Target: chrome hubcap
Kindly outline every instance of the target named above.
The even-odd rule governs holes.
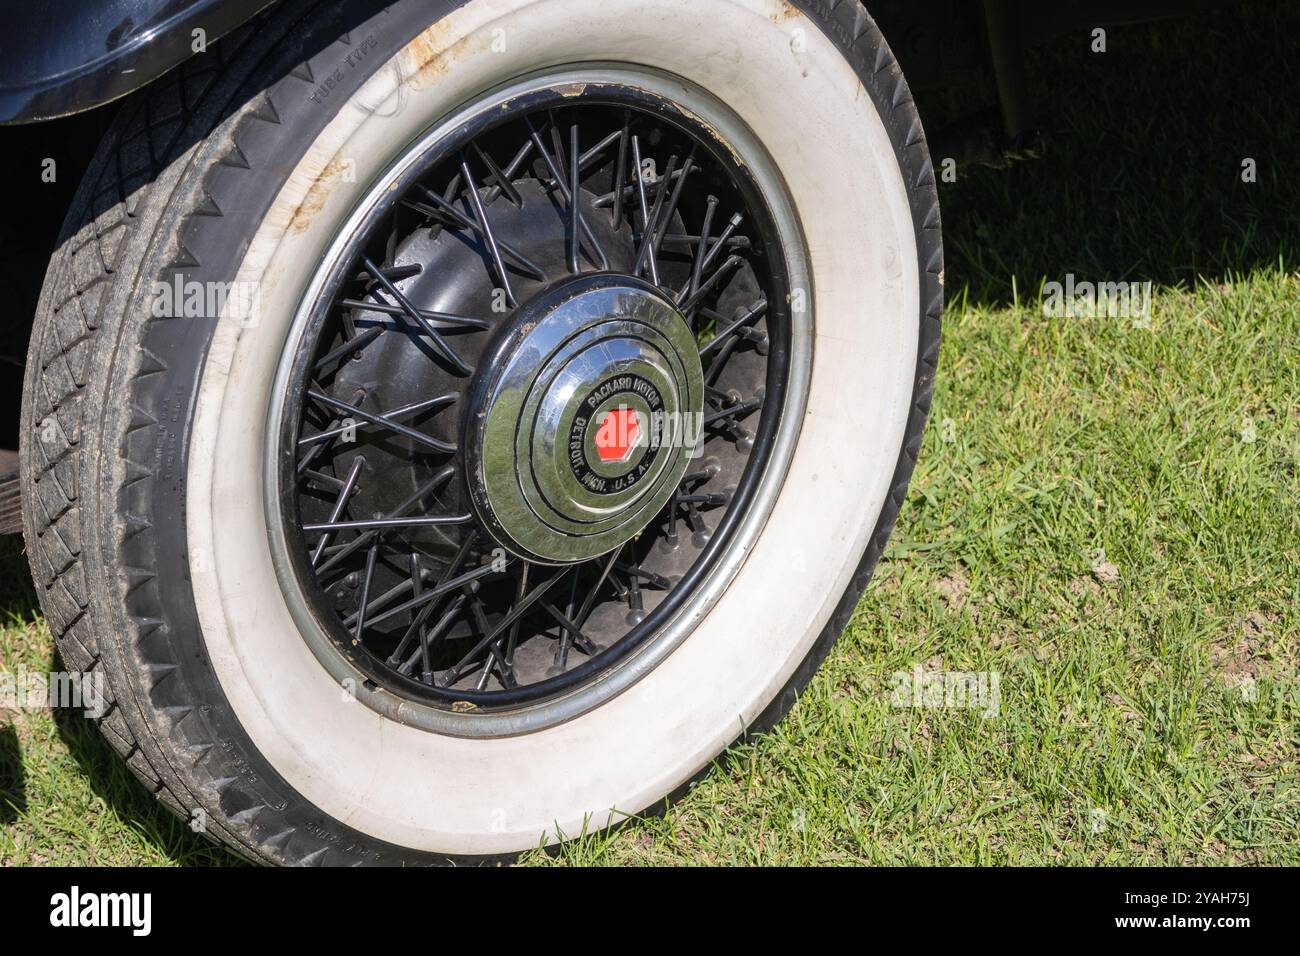
[[[301,308],[281,369],[266,505],[285,562],[276,569],[306,640],[326,668],[368,705],[398,721],[461,736],[509,735],[571,718],[629,686],[679,643],[718,596],[775,498],[799,420],[810,343],[806,311],[790,311],[791,288],[808,288],[806,257],[779,176],[745,126],[708,95],[657,73],[584,66],[527,78],[482,100],[431,130],[374,183],[341,229]]]
[[[465,437],[467,482],[477,514],[501,546],[524,559],[560,564],[580,562],[605,554],[636,536],[668,502],[700,448],[704,396],[703,373],[695,337],[682,315],[653,285],[632,276],[604,273],[565,280],[518,308],[471,389],[471,408]]]

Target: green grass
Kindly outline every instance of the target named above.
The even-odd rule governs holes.
[[[1045,158],[1007,170],[967,170],[943,190],[949,295],[941,375],[923,457],[892,544],[848,631],[789,718],[772,734],[738,747],[668,812],[525,859],[533,864],[800,863],[1300,864],[1300,638],[1300,269],[1300,184],[1291,165],[1300,131],[1289,93],[1299,85],[1286,46],[1300,28],[1300,10],[1283,3],[1246,3],[1179,25],[1112,30],[1107,57],[1090,56],[1082,37],[1035,56],[1030,69],[1051,134]],[[154,804],[81,720],[28,711],[0,717],[0,863],[193,863],[229,861]],[[1045,318],[1039,289],[1069,272],[1093,281],[1152,280],[1157,287],[1148,327],[1120,318]],[[891,674],[925,669],[998,674],[999,714],[892,706]],[[0,637],[0,666],[50,669],[52,651],[10,540],[0,604],[10,609]],[[1243,157],[1258,160],[1258,183],[1240,182]],[[931,117],[954,105],[935,99]]]
[[[0,709],[0,865],[194,865],[235,862],[229,853],[192,833],[137,782],[120,758],[79,713]],[[17,537],[0,536],[0,671],[18,675],[63,668],[53,653],[51,634],[39,615]]]

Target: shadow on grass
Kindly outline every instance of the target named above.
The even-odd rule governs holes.
[[[1295,175],[1300,116],[1294,105],[1300,77],[1292,45],[1300,30],[1300,5],[1276,0],[1246,0],[1187,19],[1108,31],[1108,53],[1092,54],[1087,31],[1058,41],[1030,55],[1027,72],[1047,144],[1042,158],[1003,169],[959,169],[957,183],[941,184],[949,297],[957,299],[965,289],[973,305],[998,307],[1036,296],[1043,280],[1131,281],[1190,286],[1201,277],[1217,283],[1260,268],[1300,266],[1300,178]],[[929,130],[942,125],[964,95],[917,95]],[[1243,162],[1255,160],[1257,182],[1243,183]]]
[[[53,716],[60,738],[92,789],[110,808],[113,814],[169,859],[185,865],[233,865],[243,862],[188,826],[159,801],[135,778],[120,756],[81,711],[64,707],[53,710]],[[27,623],[40,618],[39,602],[19,536],[0,536],[0,615],[6,623]],[[22,753],[15,728],[0,726],[0,825],[15,823],[28,811]],[[51,649],[49,670],[53,672],[65,670],[59,655]]]
[[[105,801],[114,814],[160,853],[179,865],[192,866],[220,866],[243,865],[241,860],[202,834],[194,831],[161,802],[134,776],[118,753],[106,740],[91,721],[79,711],[60,707],[54,711],[54,719],[61,739],[95,794]],[[62,662],[56,652],[52,657],[51,670],[62,670]]]
[[[23,538],[19,535],[0,535],[0,625],[11,623],[27,623],[37,620],[41,614],[39,602],[26,559]]]
[[[15,728],[10,725],[0,726],[0,825],[12,824],[27,811],[25,777],[20,746]]]
[[[27,623],[38,618],[40,613],[39,605],[23,553],[23,543],[20,536],[0,535],[0,626],[9,623]],[[11,723],[0,726],[0,826],[16,822],[27,810],[26,781],[21,748],[16,729]],[[9,663],[0,658],[0,668],[8,667]]]

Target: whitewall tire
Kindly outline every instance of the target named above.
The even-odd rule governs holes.
[[[224,43],[221,64],[202,64],[128,102],[90,172],[44,293],[30,362],[23,452],[29,545],[48,616],[70,666],[103,669],[116,702],[103,729],[146,783],[180,812],[210,820],[209,833],[250,858],[272,863],[389,863],[501,857],[620,821],[672,796],[740,735],[778,720],[828,651],[861,593],[897,515],[925,425],[938,348],[942,261],[937,196],[919,118],[884,40],[859,3],[768,0],[471,0],[461,3],[282,3]],[[332,273],[400,181],[441,144],[532,96],[598,123],[597,101],[608,91],[670,105],[748,183],[763,208],[784,300],[749,337],[781,359],[782,386],[763,463],[711,564],[645,640],[587,682],[501,708],[471,694],[454,707],[387,683],[331,634],[302,574],[280,474],[284,433],[298,435],[292,386]],[[155,315],[148,297],[176,277],[255,290],[255,309],[196,316]],[[492,545],[523,567],[488,502],[467,510]],[[75,394],[67,389],[69,311],[83,323]],[[506,688],[507,679],[487,650],[483,686]],[[87,243],[100,246],[101,275],[82,268]],[[748,448],[756,432],[735,426],[726,447]],[[158,123],[183,86],[174,130]],[[79,494],[63,508],[71,471]],[[156,159],[136,163],[146,142]]]

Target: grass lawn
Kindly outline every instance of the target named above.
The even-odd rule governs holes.
[[[963,170],[943,188],[949,300],[938,392],[924,453],[892,545],[844,638],[788,719],[772,734],[736,748],[668,813],[524,859],[537,864],[755,863],[1300,864],[1300,186],[1296,174],[1300,129],[1290,92],[1300,87],[1289,39],[1300,33],[1300,8],[1281,2],[1238,3],[1196,21],[1110,31],[1106,55],[1090,54],[1086,33],[1033,56],[1029,69],[1050,138],[1044,158],[1005,170]],[[0,710],[0,863],[198,864],[233,861],[157,806],[79,717]],[[16,539],[0,539],[0,668],[50,670],[52,646],[32,596]],[[998,712],[894,706],[893,674],[917,669],[995,674]],[[1044,282],[1152,281],[1150,317],[1045,317],[1041,303]],[[919,96],[931,122],[957,103]],[[1243,159],[1256,159],[1257,182],[1241,182]]]

